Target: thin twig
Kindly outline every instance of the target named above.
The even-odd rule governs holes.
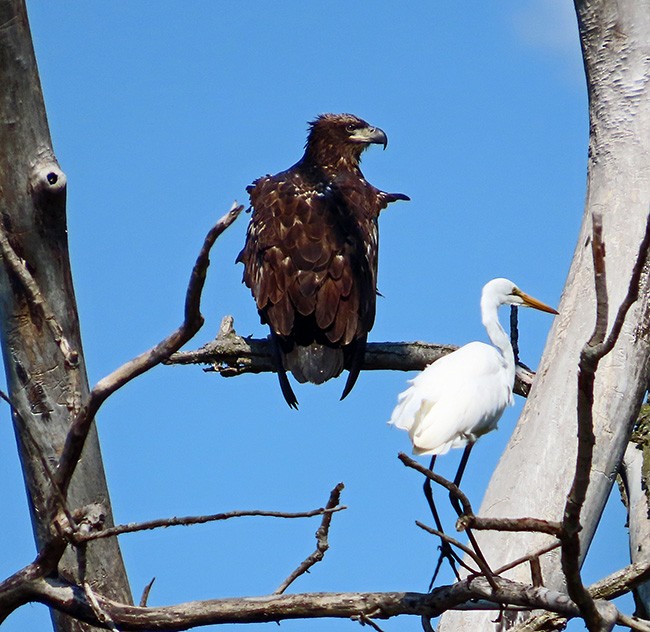
[[[515,305],[510,305],[510,339],[514,357],[515,364],[519,363],[519,347],[518,340],[519,336],[518,327],[518,307]]]
[[[205,281],[210,251],[216,240],[237,218],[243,207],[235,203],[227,214],[220,219],[207,234],[191,274],[187,290],[184,313],[184,320],[180,327],[157,345],[139,356],[126,363],[98,382],[90,392],[71,425],[55,474],[55,480],[62,491],[66,491],[81,454],[87,436],[95,415],[102,404],[112,394],[131,380],[152,368],[167,358],[195,335],[204,322],[200,310],[200,300]]]
[[[330,507],[326,507],[303,512],[287,512],[256,510],[249,510],[225,512],[209,515],[164,518],[136,523],[123,524],[82,535],[78,534],[75,541],[82,542],[159,528],[164,528],[176,526],[187,526],[244,517],[270,517],[291,519],[300,518],[307,518],[319,515],[329,516],[333,513],[346,509],[345,505]]]
[[[448,490],[450,494],[460,502],[464,516],[470,517],[474,517],[474,513],[469,500],[465,494],[460,489],[457,485],[422,465],[404,453],[399,453],[398,458],[404,465],[417,471],[436,483]]]
[[[375,623],[370,617],[365,614],[361,614],[356,617],[353,617],[353,619],[359,622],[363,626],[368,625],[378,632],[383,632],[382,628]]]
[[[323,517],[320,526],[315,534],[317,543],[315,551],[302,562],[281,584],[272,594],[278,595],[282,594],[298,577],[307,572],[314,565],[322,560],[325,553],[329,548],[328,536],[332,517],[332,513],[336,510],[340,501],[340,495],[344,487],[344,483],[339,483],[332,491],[324,511],[322,509]]]
[[[142,607],[146,607],[151,589],[156,579],[154,576],[149,583],[144,587],[141,598],[139,604]]]
[[[431,534],[439,537],[444,541],[458,548],[471,557],[492,587],[496,590],[498,589],[493,573],[483,558],[469,547],[461,543],[457,540],[449,536],[445,533],[439,530],[428,526],[416,520],[415,524],[422,529]]]
[[[541,548],[534,552],[518,558],[494,571],[495,575],[499,575],[515,567],[539,557],[561,546],[561,542],[555,542],[545,547]]]

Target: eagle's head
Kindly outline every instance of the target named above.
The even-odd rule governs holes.
[[[361,154],[370,144],[382,144],[385,148],[387,144],[387,137],[384,131],[351,114],[322,114],[309,124],[309,132],[306,144],[306,156],[325,167],[357,167]]]

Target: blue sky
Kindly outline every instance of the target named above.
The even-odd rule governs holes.
[[[364,156],[363,173],[377,187],[410,195],[412,202],[396,204],[382,214],[378,314],[370,340],[419,340],[459,344],[484,337],[477,305],[481,287],[490,277],[507,276],[545,303],[558,304],[575,243],[584,203],[588,130],[587,104],[575,19],[570,2],[411,2],[406,10],[391,2],[195,2],[53,3],[37,0],[28,5],[55,151],[67,178],[70,248],[87,364],[92,383],[168,334],[180,323],[187,278],[205,233],[236,199],[246,203],[245,188],[255,177],[287,168],[301,156],[307,121],[322,112],[353,112],[385,130],[390,140],[386,153],[373,146]],[[339,403],[343,380],[298,388],[299,413],[284,405],[274,374],[223,379],[194,367],[160,367],[120,391],[99,413],[98,424],[117,522],[255,508],[300,511],[322,506],[334,484],[344,480],[343,501],[350,509],[334,517],[326,559],[293,585],[291,591],[427,590],[437,542],[414,526],[415,519],[431,522],[421,492],[421,478],[398,463],[396,454],[410,449],[406,435],[385,425],[408,376],[399,372],[363,373],[350,397]],[[318,519],[289,522],[261,518],[124,536],[121,542],[136,600],[151,577],[157,578],[148,603],[158,605],[195,599],[271,593],[313,548]],[[188,349],[213,339],[223,314],[232,314],[239,334],[266,335],[234,259],[243,245],[248,216],[242,216],[216,245],[202,303],[206,323]],[[0,428],[0,469],[7,546],[0,558],[0,575],[5,576],[33,559],[34,549],[8,411]],[[586,577],[593,581],[627,563],[625,518],[615,497],[588,561]],[[521,399],[503,417],[499,431],[483,438],[474,452],[463,486],[476,507],[520,411]],[[520,313],[521,359],[536,367],[551,323],[548,314]],[[48,630],[47,610],[31,604],[10,617],[2,630]],[[404,618],[383,623],[385,631],[420,630],[420,620]],[[349,621],[309,622],[313,630],[350,629]],[[456,471],[457,453],[440,460],[443,473]],[[303,622],[285,622],[283,630],[302,630]]]

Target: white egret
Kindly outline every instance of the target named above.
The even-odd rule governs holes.
[[[495,429],[506,407],[513,404],[513,390],[515,378],[515,360],[511,342],[498,320],[498,308],[502,305],[526,306],[554,314],[559,312],[524,293],[510,280],[498,278],[487,283],[482,289],[481,308],[482,321],[493,345],[473,341],[428,366],[410,382],[410,386],[398,396],[398,403],[393,412],[389,423],[408,432],[416,455],[433,455],[429,469],[433,470],[436,456],[447,453],[451,448],[465,448],[454,482],[459,485],[473,444],[481,436]],[[425,483],[425,493],[439,531],[443,531],[433,501],[429,478]],[[456,498],[452,497],[452,504],[460,516],[461,510]]]

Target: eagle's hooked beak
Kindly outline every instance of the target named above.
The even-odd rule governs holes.
[[[350,140],[362,143],[369,144],[373,143],[376,144],[382,144],[385,150],[388,142],[387,136],[384,131],[379,128],[369,126],[356,130],[354,134],[350,136]]]

